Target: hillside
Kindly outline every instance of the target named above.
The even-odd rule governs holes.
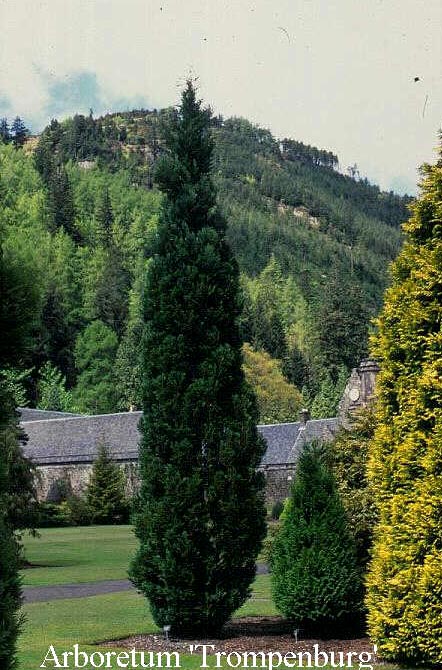
[[[139,309],[145,267],[148,262],[161,199],[154,180],[155,163],[164,150],[162,123],[173,110],[152,111],[140,110],[97,118],[78,116],[58,124],[55,120],[25,152],[1,145],[0,217],[4,255],[22,269],[19,289],[33,307],[28,326],[28,351],[24,359],[5,373],[30,403],[66,405],[93,413],[139,406],[137,345],[141,329]],[[339,173],[337,156],[291,139],[277,140],[270,132],[241,119],[212,118],[214,149],[213,169],[221,207],[228,221],[228,237],[240,265],[244,296],[243,335],[259,356],[248,353],[248,363],[264,369],[272,358],[273,374],[279,375],[273,392],[295,411],[300,402],[311,404],[316,415],[331,413],[348,371],[365,353],[370,317],[378,310],[387,278],[387,266],[400,249],[400,225],[407,217],[407,198],[380,191],[375,185]],[[267,420],[278,420],[278,409],[262,409]]]

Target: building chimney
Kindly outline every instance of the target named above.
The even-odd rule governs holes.
[[[305,425],[310,419],[310,412],[308,409],[304,408],[305,409],[301,409],[299,413],[299,420],[301,424]]]

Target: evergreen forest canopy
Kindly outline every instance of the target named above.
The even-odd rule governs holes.
[[[4,305],[27,344],[22,357],[3,367],[2,376],[15,395],[17,404],[91,413],[102,413],[141,407],[139,340],[142,328],[140,309],[143,281],[154,247],[162,195],[156,187],[155,164],[164,151],[163,123],[177,112],[168,109],[157,111],[137,110],[100,117],[77,115],[60,123],[54,119],[37,139],[14,141],[17,131],[10,133],[7,121],[3,119],[0,147],[0,232],[2,259],[15,283]],[[270,132],[239,118],[211,117],[211,130],[214,142],[213,174],[220,208],[228,223],[228,240],[240,266],[243,306],[240,328],[246,347],[246,375],[257,391],[262,422],[294,419],[302,403],[311,405],[315,416],[333,415],[349,370],[366,354],[370,318],[378,311],[387,279],[387,265],[397,255],[401,242],[400,224],[408,217],[409,198],[387,193],[361,179],[339,173],[335,154],[289,139],[278,141]]]

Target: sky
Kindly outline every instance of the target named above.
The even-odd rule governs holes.
[[[21,115],[34,132],[40,131],[52,117],[61,118],[93,108],[94,114],[142,107],[151,109],[177,104],[183,83],[189,76],[198,77],[199,95],[218,113],[228,116],[241,116],[270,130],[277,138],[290,137],[337,153],[342,170],[356,163],[361,174],[384,189],[415,194],[419,164],[434,161],[442,119],[442,0],[143,0],[0,0],[0,117]]]

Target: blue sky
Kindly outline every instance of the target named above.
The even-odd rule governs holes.
[[[0,44],[0,116],[19,114],[38,131],[54,116],[64,117],[78,111],[88,113],[140,107],[160,107],[177,103],[181,86],[189,74],[198,76],[201,96],[218,112],[245,117],[270,129],[278,137],[287,136],[337,152],[343,168],[356,162],[362,174],[387,189],[415,192],[418,164],[432,160],[442,119],[442,3],[438,0],[259,0],[131,0],[48,0],[0,1],[2,40]]]

